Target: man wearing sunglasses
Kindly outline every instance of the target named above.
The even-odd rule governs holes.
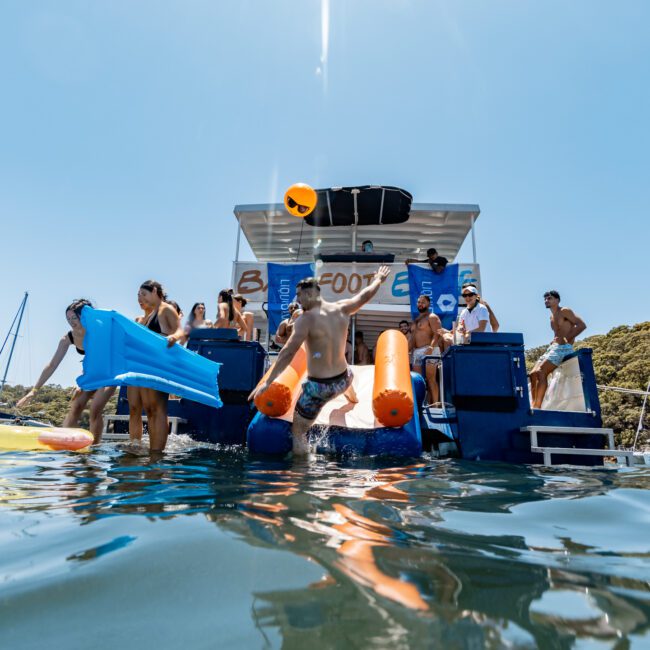
[[[560,306],[560,295],[555,289],[544,293],[545,307],[551,311],[550,323],[554,334],[554,338],[547,350],[537,362],[530,374],[531,386],[531,392],[533,399],[533,408],[541,408],[548,383],[548,375],[559,366],[566,357],[573,352],[573,344],[576,337],[586,329],[586,323],[569,308]]]
[[[493,332],[489,320],[489,313],[486,307],[480,303],[477,289],[473,286],[466,286],[463,290],[461,295],[465,300],[467,307],[460,313],[458,331],[461,332],[466,341],[469,335],[473,332]]]

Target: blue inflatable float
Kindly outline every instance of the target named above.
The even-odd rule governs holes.
[[[89,391],[102,387],[128,385],[150,388],[175,395],[216,408],[222,406],[218,388],[218,375],[221,364],[209,360],[177,344],[168,349],[166,338],[152,332],[143,326],[114,311],[93,309],[87,306],[82,309],[81,321],[86,333],[84,340],[85,355],[83,361],[83,373],[77,380],[79,387]]]

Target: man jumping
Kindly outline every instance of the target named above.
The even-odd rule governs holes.
[[[550,323],[555,336],[549,347],[536,363],[530,374],[533,408],[541,408],[548,383],[548,375],[560,365],[566,356],[573,352],[573,344],[576,337],[586,329],[586,324],[569,308],[560,306],[560,294],[553,289],[544,294],[544,304],[551,312]]]
[[[304,383],[296,406],[292,428],[294,455],[306,455],[310,452],[306,433],[325,404],[342,393],[351,402],[358,402],[352,386],[352,373],[348,366],[345,355],[347,335],[350,318],[355,313],[375,295],[390,273],[389,266],[381,266],[368,286],[351,298],[332,303],[322,300],[318,278],[307,278],[296,284],[297,299],[303,310],[302,316],[295,321],[292,333],[280,353],[269,377],[250,394],[249,400],[254,399],[257,394],[264,392],[289,364],[302,344],[306,345],[308,378]]]

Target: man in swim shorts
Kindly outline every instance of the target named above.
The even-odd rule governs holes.
[[[418,315],[411,327],[411,334],[409,341],[412,351],[412,368],[414,372],[421,373],[424,357],[433,354],[440,354],[442,346],[442,336],[443,330],[441,322],[438,316],[430,311],[430,297],[424,294],[418,297],[417,303]],[[425,372],[431,403],[439,402],[439,388],[436,376],[437,364],[428,363]]]
[[[306,433],[325,404],[342,393],[351,402],[358,402],[352,386],[352,375],[345,357],[347,336],[350,317],[374,296],[390,273],[389,266],[381,266],[370,284],[353,297],[332,303],[322,300],[318,278],[306,278],[297,284],[297,299],[304,313],[295,321],[291,335],[279,354],[276,362],[267,380],[259,385],[249,396],[250,401],[259,393],[264,392],[289,364],[300,347],[304,342],[306,350],[308,379],[304,383],[296,406],[292,428],[294,455],[306,455],[310,452]]]
[[[530,374],[533,408],[541,408],[548,383],[548,375],[559,366],[566,357],[573,352],[573,344],[576,337],[586,329],[586,325],[583,320],[574,313],[571,309],[560,306],[560,294],[552,289],[544,294],[544,301],[546,308],[551,310],[550,324],[555,336],[548,348],[536,363]]]

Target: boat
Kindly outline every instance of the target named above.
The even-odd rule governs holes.
[[[481,293],[481,276],[476,251],[475,223],[481,213],[477,204],[414,203],[410,192],[393,186],[362,186],[319,189],[317,209],[303,220],[290,215],[282,203],[235,205],[234,214],[238,225],[231,286],[248,300],[246,309],[254,313],[259,340],[240,342],[234,330],[193,329],[187,347],[221,365],[218,382],[223,406],[218,409],[184,399],[170,400],[169,415],[174,429],[198,440],[225,445],[247,444],[252,453],[285,453],[290,447],[289,431],[291,411],[282,417],[270,417],[258,412],[246,399],[274,359],[271,333],[294,293],[290,272],[319,275],[323,298],[334,301],[354,295],[369,281],[380,263],[390,264],[393,273],[377,294],[352,320],[352,345],[355,331],[362,331],[368,348],[374,348],[381,333],[396,328],[401,319],[411,320],[409,276],[405,260],[421,257],[431,245],[455,267],[454,286],[448,293],[431,296],[447,320],[454,320],[463,306],[459,288],[465,282],[474,282]],[[472,334],[470,343],[451,346],[441,357],[427,356],[425,363],[439,362],[440,404],[426,404],[423,376],[412,374],[413,414],[401,427],[385,427],[372,417],[367,398],[357,409],[349,406],[341,396],[325,409],[317,423],[319,450],[338,454],[416,456],[425,451],[436,457],[457,457],[469,460],[535,464],[601,465],[608,456],[630,463],[632,452],[615,450],[612,430],[603,427],[590,349],[578,349],[554,372],[542,409],[531,408],[522,333],[501,332]],[[116,417],[112,418],[117,429],[129,418],[125,389],[119,395]],[[366,392],[372,377],[371,369],[354,366],[358,392]],[[471,238],[471,261],[456,259],[466,238]],[[256,260],[241,260],[242,235]],[[277,286],[277,270],[284,274],[284,285]],[[373,244],[361,251],[359,241]]]

